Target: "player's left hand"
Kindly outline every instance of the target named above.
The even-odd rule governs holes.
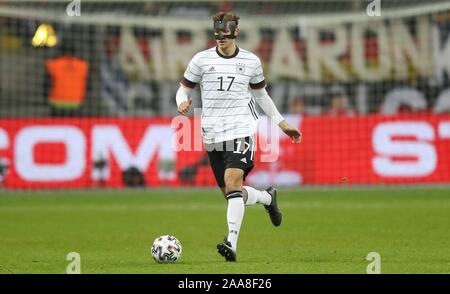
[[[292,143],[301,143],[302,135],[302,134],[299,129],[292,126],[284,120],[285,121],[280,122],[279,125],[279,126],[285,134],[291,138]]]

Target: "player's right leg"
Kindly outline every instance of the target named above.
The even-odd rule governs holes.
[[[225,173],[226,197],[228,202],[227,217],[227,221],[229,230],[228,239],[227,239],[231,244],[234,251],[238,250],[237,249],[237,242],[240,230],[244,215],[245,205],[244,205],[242,189],[244,171],[238,168],[226,168]]]
[[[234,173],[228,172],[226,177],[225,166],[223,155],[223,151],[213,150],[212,149],[208,151],[208,155],[212,169],[218,185],[228,202],[227,213],[227,220],[229,232],[228,237],[225,237],[224,241],[218,244],[217,247],[218,253],[224,257],[226,261],[236,261],[236,253],[237,239],[240,228],[240,224],[242,223],[243,215],[245,206],[244,206],[242,194],[242,175],[234,175]],[[234,176],[237,176],[240,187],[233,187],[232,182],[237,182],[230,180],[237,178]],[[240,169],[237,173],[243,173]],[[226,185],[226,178],[228,185]]]
[[[227,168],[224,175],[224,179],[226,187],[226,196],[228,203],[227,213],[228,235],[223,242],[217,245],[218,252],[224,257],[226,261],[236,261],[237,243],[241,225],[243,220],[245,207],[242,194],[242,187],[244,171],[238,168]]]

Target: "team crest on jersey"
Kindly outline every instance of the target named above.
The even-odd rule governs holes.
[[[245,64],[243,63],[237,63],[236,66],[236,72],[239,73],[244,73],[245,71]]]

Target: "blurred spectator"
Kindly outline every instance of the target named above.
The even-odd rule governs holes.
[[[349,99],[345,90],[342,86],[335,85],[330,88],[329,93],[330,105],[327,114],[335,116],[348,115],[353,115],[354,113],[353,109],[350,106]]]
[[[175,16],[185,18],[210,18],[212,13],[209,7],[204,6],[190,6],[186,5],[186,6],[177,5],[177,6],[170,7],[167,15],[171,16]]]
[[[225,1],[221,3],[218,8],[218,11],[225,11],[223,12],[231,11],[235,10],[234,4],[228,1]]]
[[[46,68],[49,76],[44,80],[47,85],[51,80],[51,86],[46,85],[46,91],[50,90],[48,95],[51,108],[51,116],[76,116],[80,115],[80,109],[86,96],[88,71],[89,67],[87,61],[76,56],[75,57],[73,45],[66,41],[62,46],[59,55],[46,61]]]
[[[436,101],[433,111],[435,113],[450,113],[450,89],[448,90],[446,90],[440,94]]]
[[[0,157],[0,187],[1,187],[6,178],[8,174],[9,166],[9,162],[7,160]]]
[[[381,106],[381,113],[389,115],[402,113],[403,114],[408,113],[412,113],[421,111],[425,110],[427,105],[425,97],[418,91],[414,89],[410,88],[398,88],[389,92],[386,96]]]
[[[288,108],[288,112],[291,114],[298,114],[305,115],[305,105],[304,98],[300,96],[296,97],[292,100]]]

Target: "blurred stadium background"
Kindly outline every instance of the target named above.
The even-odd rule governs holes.
[[[257,53],[263,61],[269,91],[277,107],[304,132],[304,143],[292,146],[287,137],[280,136],[279,159],[273,162],[258,162],[247,183],[258,186],[271,184],[279,186],[449,184],[450,180],[450,72],[450,3],[444,0],[372,1],[351,0],[247,1],[127,1],[106,0],[58,1],[15,1],[1,0],[0,5],[0,185],[5,189],[120,187],[159,187],[216,186],[203,151],[176,151],[171,145],[178,126],[171,127],[172,118],[176,115],[175,93],[186,64],[197,51],[213,46],[211,15],[220,10],[232,10],[240,14],[242,32],[238,38],[239,46]],[[261,117],[259,139],[262,146],[270,140],[265,136],[269,121]],[[193,104],[199,108],[202,102],[197,96]],[[267,150],[260,150],[256,160],[260,160]]]
[[[233,1],[154,1],[80,0],[14,1],[0,0],[0,273],[61,273],[71,269],[67,254],[74,251],[81,254],[81,273],[366,273],[368,252],[381,254],[381,273],[450,273],[450,192],[450,4],[449,0],[367,1],[363,0]],[[265,160],[276,151],[276,136],[267,117],[260,118],[255,169],[247,179],[247,184],[264,187],[271,185],[281,187],[279,201],[284,214],[282,226],[274,229],[262,207],[247,207],[240,237],[238,264],[229,265],[214,250],[226,231],[226,209],[201,145],[198,118],[191,112],[189,122],[194,135],[182,142],[197,151],[175,150],[172,142],[181,125],[171,122],[176,115],[175,94],[186,65],[196,52],[213,46],[211,15],[219,10],[233,10],[241,15],[239,46],[257,53],[262,59],[269,91],[276,105],[290,122],[300,127],[304,136],[302,144],[293,144],[280,134],[278,159],[269,163]],[[150,244],[158,235],[174,234],[183,244],[182,262],[168,267],[153,263],[150,254]],[[193,105],[201,107],[198,92]]]

